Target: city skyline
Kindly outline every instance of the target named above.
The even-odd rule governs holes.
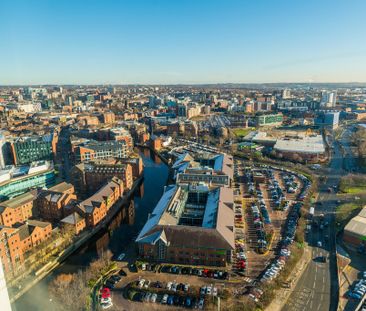
[[[366,2],[353,0],[352,5],[342,1],[309,1],[295,4],[290,1],[247,3],[240,1],[199,1],[170,2],[166,1],[106,2],[100,3],[96,1],[81,2],[64,1],[60,3],[41,1],[34,3],[23,1],[4,2],[1,14],[2,24],[0,34],[6,44],[0,51],[1,66],[0,85],[80,84],[182,84],[251,83],[345,83],[366,81],[366,43],[359,39],[363,37],[362,13],[366,7]]]

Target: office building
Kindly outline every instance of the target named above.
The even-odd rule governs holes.
[[[278,126],[282,125],[283,120],[283,116],[280,112],[279,114],[274,114],[260,115],[256,117],[256,122],[258,126]]]
[[[203,182],[212,185],[225,186],[230,187],[233,177],[233,160],[232,156],[224,153],[220,154],[204,153],[193,154],[185,153],[180,155],[172,166],[174,173],[174,177],[178,184],[183,183],[198,183]]]
[[[78,163],[86,161],[90,161],[102,159],[106,159],[111,157],[118,158],[123,158],[127,157],[130,152],[128,146],[124,140],[116,141],[98,141],[90,140],[90,141],[77,145],[74,150],[75,158],[76,162]]]
[[[314,125],[318,126],[323,128],[323,127],[332,129],[336,129],[338,127],[339,123],[340,112],[338,111],[319,111],[314,121]]]
[[[234,233],[233,190],[225,187],[211,188],[204,184],[199,185],[174,185],[168,186],[136,239],[140,257],[144,260],[159,262],[166,262],[178,264],[224,266],[232,261],[232,253],[235,248]]]
[[[54,168],[52,162],[44,161],[37,162],[33,162],[29,167],[29,165],[18,167],[10,166],[5,168],[4,170],[0,171],[0,201],[7,200],[36,188],[44,188],[44,187],[48,188],[54,185],[56,176]]]
[[[15,165],[21,165],[28,164],[34,161],[45,160],[52,160],[56,152],[56,146],[58,141],[58,137],[57,133],[53,133],[44,136],[22,137],[18,138],[11,143],[11,147],[13,156],[13,160]]]

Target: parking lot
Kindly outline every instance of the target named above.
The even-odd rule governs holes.
[[[276,256],[282,256],[287,250],[281,250],[284,236],[286,235],[286,228],[290,227],[294,234],[297,223],[297,217],[294,221],[294,214],[289,218],[289,213],[295,208],[301,208],[297,204],[301,204],[300,197],[306,193],[304,182],[302,178],[291,172],[279,169],[258,166],[246,167],[244,163],[237,161],[235,168],[235,181],[236,201],[240,197],[243,203],[242,214],[243,223],[238,222],[236,217],[236,242],[237,250],[240,250],[240,255],[237,254],[233,268],[234,271],[241,267],[245,267],[242,271],[249,280],[256,279],[273,261]],[[245,258],[245,264],[237,264],[241,261]],[[235,204],[235,210],[236,212],[239,204]],[[306,189],[310,188],[306,185]]]
[[[105,309],[114,310],[141,310],[146,308],[160,310],[186,310],[192,308],[203,309],[207,310],[216,298],[220,296],[226,286],[224,282],[228,274],[220,273],[204,273],[204,269],[197,269],[201,274],[182,274],[182,268],[178,271],[165,268],[161,271],[164,266],[160,266],[154,271],[146,271],[138,270],[138,272],[130,272],[127,267],[123,268],[127,274],[114,282],[111,282],[111,278],[106,281],[105,287],[109,288],[111,305]],[[99,301],[102,297],[102,292],[99,299]],[[171,268],[175,266],[165,266]]]

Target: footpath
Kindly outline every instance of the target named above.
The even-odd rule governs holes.
[[[298,282],[306,268],[312,257],[312,252],[309,246],[307,244],[304,249],[304,252],[301,258],[296,265],[293,271],[289,276],[287,280],[290,285],[291,283],[291,289],[284,289],[286,288],[281,289],[276,292],[276,296],[270,304],[265,310],[268,311],[281,311],[290,296],[295,289]]]

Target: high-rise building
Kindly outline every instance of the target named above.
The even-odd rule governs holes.
[[[335,107],[336,103],[336,101],[337,93],[335,92],[324,91],[322,92],[321,101],[321,106],[329,108]]]
[[[291,98],[291,91],[288,89],[284,89],[282,92],[282,97],[283,99],[287,99]]]
[[[6,140],[4,135],[0,132],[0,169],[2,169],[4,168],[6,164],[6,159],[5,161],[6,155]]]

